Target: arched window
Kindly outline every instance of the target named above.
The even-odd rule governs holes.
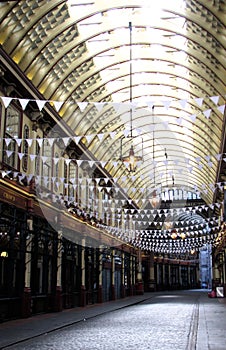
[[[59,190],[59,154],[56,152],[55,151],[53,163],[54,165],[53,177],[55,178],[54,186],[54,190],[57,191]]]
[[[16,139],[20,137],[21,112],[14,106],[11,105],[7,107],[5,115],[5,121],[4,138],[3,159],[4,163],[13,168],[16,169],[18,168],[18,144],[16,143]]]

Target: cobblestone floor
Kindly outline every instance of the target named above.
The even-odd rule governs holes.
[[[70,350],[74,349],[93,350],[135,350],[182,350],[195,349],[191,344],[192,338],[192,328],[197,300],[194,295],[184,294],[170,294],[159,295],[140,304],[128,307],[118,310],[80,322],[74,325],[33,339],[7,348],[7,349],[28,350],[34,350],[38,349],[43,350]]]

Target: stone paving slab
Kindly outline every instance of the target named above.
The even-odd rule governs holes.
[[[205,295],[201,295],[199,302],[199,319],[197,337],[197,341],[196,350],[226,350],[226,298],[209,298]]]
[[[178,291],[172,292],[146,293],[141,296],[135,296],[127,298],[96,305],[91,305],[84,308],[77,308],[66,310],[60,313],[43,314],[31,317],[27,319],[23,319],[11,321],[0,324],[0,349],[5,349],[12,344],[19,343],[26,339],[31,339],[41,335],[53,332],[82,321],[94,318],[96,316],[106,314],[111,311],[122,309],[128,306],[138,304],[151,298],[155,303],[155,298],[159,296],[160,299],[175,294],[182,294],[190,291]],[[190,331],[193,333],[191,338],[192,340],[190,347],[187,347],[186,350],[226,350],[226,298],[216,298],[212,299],[207,297],[207,291],[198,291],[194,291],[194,299],[198,300],[197,306],[195,303],[195,308],[194,317],[192,321],[192,326]],[[197,299],[197,292],[199,297]],[[183,311],[183,305],[181,307]]]
[[[100,304],[89,305],[85,307],[81,307],[63,310],[62,312],[54,313],[42,314],[30,317],[31,318],[13,320],[0,324],[0,349],[15,343],[57,330],[84,320],[115,310],[139,303],[147,299],[154,297],[155,293],[145,293],[144,295],[140,295],[128,297],[114,301],[107,302]]]

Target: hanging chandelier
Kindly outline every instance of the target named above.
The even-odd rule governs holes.
[[[120,159],[127,167],[129,172],[135,172],[137,168],[138,163],[143,161],[143,140],[141,137],[141,148],[140,155],[135,154],[135,148],[136,144],[134,142],[135,137],[133,135],[133,110],[132,105],[133,101],[132,90],[132,22],[129,22],[130,40],[130,46],[129,44],[130,51],[130,55],[129,59],[130,65],[130,71],[129,75],[130,79],[130,95],[129,99],[130,103],[130,132],[129,136],[121,138],[121,145],[120,150],[121,152]],[[123,156],[123,148],[128,146],[129,143],[129,153],[127,156]]]

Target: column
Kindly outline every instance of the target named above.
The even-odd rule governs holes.
[[[172,280],[171,275],[171,266],[169,262],[168,266],[169,280],[169,288],[171,289]]]
[[[165,263],[163,260],[162,271],[162,284],[163,290],[166,290],[166,286],[165,271]]]
[[[152,252],[150,253],[149,264],[150,264],[149,267],[149,291],[155,291],[156,289],[155,273],[154,268],[154,253]]]
[[[190,273],[191,269],[189,264],[188,266],[188,287],[190,290],[191,286],[191,277],[190,275],[191,271]]]
[[[125,296],[125,283],[124,285],[125,279],[125,254],[123,251],[121,254],[122,263],[121,266],[121,297],[124,298]]]
[[[226,248],[224,248],[222,253],[223,255],[223,280],[224,292],[224,296],[226,296],[226,263],[225,259],[226,255]]]
[[[159,272],[159,263],[157,260],[156,265],[156,288],[159,292],[160,287],[160,283]]]
[[[22,317],[26,318],[31,316],[32,311],[31,300],[32,302],[31,295],[31,290],[30,286],[31,276],[31,259],[32,239],[32,234],[30,234],[27,238],[26,244],[25,261],[25,281],[23,294],[22,299]]]
[[[115,300],[116,299],[115,290],[115,249],[112,249],[112,267],[111,280],[112,278],[111,283],[111,300]]]
[[[133,257],[134,256],[130,255],[130,279],[129,283],[130,287],[130,294],[132,297],[133,293],[133,273],[134,275],[133,267]]]
[[[143,295],[144,293],[144,289],[142,277],[142,264],[141,251],[139,248],[138,253],[138,267],[137,276],[136,293],[138,295]]]
[[[56,293],[54,307],[54,311],[62,311],[63,306],[62,305],[62,231],[60,230],[58,231],[57,242],[57,278]]]
[[[86,304],[86,294],[85,277],[85,238],[82,239],[81,256],[81,282],[80,299],[80,306],[85,306]]]
[[[98,292],[98,303],[102,303],[103,301],[103,289],[102,285],[103,275],[103,256],[102,251],[103,247],[101,246],[99,246],[99,262],[98,267],[99,271],[99,275]]]
[[[179,265],[179,288],[182,288],[182,282],[181,269],[181,265]]]
[[[220,272],[218,268],[218,266],[214,261],[213,270],[213,289],[215,289],[216,285],[219,284],[221,276],[220,277]]]

